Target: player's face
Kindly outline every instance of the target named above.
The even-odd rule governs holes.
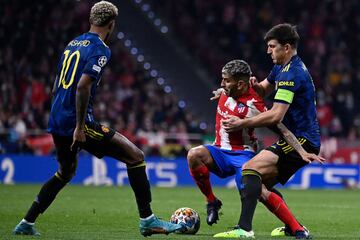
[[[235,80],[231,75],[225,72],[222,72],[222,76],[221,87],[225,90],[225,94],[230,97],[234,97],[237,95],[239,88],[239,81]]]
[[[267,52],[271,57],[273,61],[274,64],[278,64],[280,65],[285,64],[286,54],[288,49],[288,45],[284,45],[280,44],[277,40],[273,39],[267,42]]]

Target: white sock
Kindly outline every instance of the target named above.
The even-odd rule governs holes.
[[[144,220],[145,221],[150,219],[155,216],[154,215],[153,213],[152,215],[151,215],[148,217],[144,218],[140,218],[140,220]]]
[[[24,219],[23,218],[21,222],[25,223],[29,225],[34,225],[36,223],[33,223],[29,222]]]

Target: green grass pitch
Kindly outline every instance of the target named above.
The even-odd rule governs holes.
[[[42,236],[36,239],[144,239],[140,234],[138,227],[139,221],[133,194],[129,187],[90,187],[70,185],[61,192],[53,204],[44,215],[40,216],[36,225]],[[310,229],[315,239],[360,239],[360,192],[349,190],[282,190],[287,202],[299,220]],[[181,235],[177,234],[165,235],[153,235],[147,239],[210,239],[216,233],[228,230],[237,223],[240,210],[239,197],[236,189],[214,188],[215,193],[223,202],[222,214],[219,222],[211,227],[206,224],[206,215],[204,199],[197,188],[158,188],[152,187],[152,193],[153,197],[152,206],[156,215],[164,219],[169,219],[171,214],[175,209],[185,206],[193,208],[198,211],[201,217],[201,226],[199,232],[195,235]],[[12,236],[11,232],[14,227],[24,215],[39,189],[41,185],[20,185],[8,186],[0,184],[0,239],[34,239],[34,237],[20,236]],[[258,204],[254,221],[254,229],[257,239],[270,239],[269,235],[272,229],[282,225],[262,204]]]

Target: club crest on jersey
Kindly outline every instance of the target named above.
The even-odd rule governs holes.
[[[104,67],[107,62],[107,57],[105,56],[101,56],[98,60],[98,64],[100,67]]]
[[[110,131],[108,127],[104,126],[101,126],[102,130],[104,133],[108,133]]]
[[[237,107],[237,109],[239,113],[243,113],[245,111],[246,107],[247,106],[242,103],[239,103]]]

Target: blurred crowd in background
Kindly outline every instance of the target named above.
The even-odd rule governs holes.
[[[56,74],[57,65],[62,52],[69,41],[89,29],[88,15],[92,2],[59,1],[49,0],[34,4],[29,1],[8,1],[6,5],[0,8],[0,85],[1,89],[0,100],[0,129],[1,151],[8,153],[32,153],[37,145],[49,145],[44,149],[39,149],[46,152],[51,149],[52,141],[50,136],[44,134],[47,127],[48,117],[51,104],[51,90]],[[112,56],[109,65],[105,70],[101,84],[96,96],[94,111],[97,120],[114,128],[150,154],[168,154],[171,150],[183,155],[192,137],[202,142],[202,138],[206,132],[206,126],[200,125],[200,121],[191,113],[186,111],[174,94],[166,93],[163,89],[131,56],[123,47],[123,43],[117,39],[115,32],[111,42]],[[158,148],[166,143],[170,145],[179,143],[170,149]]]
[[[272,67],[271,58],[266,55],[266,43],[262,40],[265,33],[273,26],[280,23],[288,22],[296,25],[300,36],[299,55],[304,61],[312,75],[317,91],[318,118],[320,123],[323,137],[329,136],[344,137],[352,140],[360,138],[360,94],[356,94],[360,86],[360,50],[357,46],[360,41],[360,2],[356,0],[343,1],[327,0],[314,1],[308,0],[295,0],[290,2],[283,0],[268,1],[202,0],[182,0],[178,1],[158,0],[151,0],[151,6],[158,12],[167,19],[175,34],[186,43],[189,49],[199,61],[203,62],[213,76],[217,76],[226,61],[236,58],[242,58],[249,62],[254,74],[260,80],[266,78]]]
[[[360,41],[360,2],[355,0],[341,1],[331,1],[327,0],[315,1],[296,0],[289,3],[283,0],[270,1],[170,0],[150,0],[151,7],[168,21],[172,33],[187,46],[193,57],[205,67],[219,84],[221,66],[230,59],[243,58],[249,62],[255,75],[260,79],[264,79],[272,66],[270,57],[266,56],[266,46],[262,38],[266,31],[274,25],[286,21],[297,25],[300,35],[299,53],[312,75],[317,91],[318,116],[323,137],[341,137],[352,141],[360,138],[360,94],[355,94],[360,87],[360,49],[356,46]],[[0,10],[0,153],[46,153],[51,152],[52,141],[50,136],[45,134],[51,102],[51,91],[59,58],[68,42],[81,33],[89,30],[88,14],[93,1],[64,1],[46,0],[35,4],[30,1],[5,1]],[[136,62],[116,37],[115,33],[110,44],[112,51],[111,61],[104,73],[95,101],[95,116],[99,121],[112,127],[141,147],[146,154],[167,156],[176,155],[184,155],[191,144],[198,144],[211,139],[210,127],[200,121],[196,113],[190,113],[173,93],[166,93],[153,77]],[[47,146],[39,151],[36,145]]]

